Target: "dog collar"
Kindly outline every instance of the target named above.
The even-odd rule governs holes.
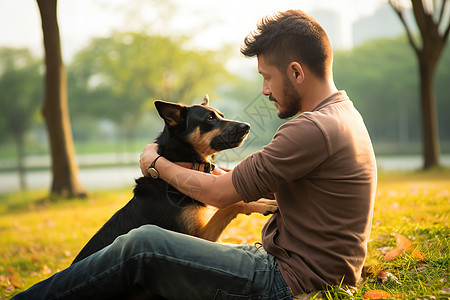
[[[199,171],[206,173],[210,173],[215,169],[215,165],[211,163],[207,162],[197,163],[179,162],[174,162],[177,164],[183,167]]]
[[[207,173],[211,173],[215,169],[215,165],[211,163],[205,162],[206,163],[202,163],[199,165],[203,165],[203,172]]]
[[[215,169],[215,165],[211,163],[207,162],[198,163],[178,162],[175,163],[183,167],[199,171],[206,173],[210,173]],[[156,161],[162,156],[160,155],[155,158],[155,159],[148,168],[147,170],[150,176],[154,179],[158,179],[159,177],[159,173],[157,169],[155,167]]]

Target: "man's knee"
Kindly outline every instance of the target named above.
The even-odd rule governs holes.
[[[121,248],[122,254],[138,253],[143,252],[152,252],[160,241],[164,238],[164,229],[161,228],[155,225],[144,225],[140,227],[132,230],[126,234],[121,236],[117,238],[114,244],[116,244]]]
[[[130,232],[126,235],[130,235],[130,239],[140,240],[157,239],[165,236],[164,232],[166,232],[166,230],[156,225],[152,225],[150,224],[148,225],[144,225],[140,227],[130,230]]]

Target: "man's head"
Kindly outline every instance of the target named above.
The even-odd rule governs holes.
[[[327,35],[320,25],[309,16],[301,11],[295,10],[284,11],[269,17],[263,18],[258,25],[257,29],[246,37],[241,52],[248,57],[258,56],[258,70],[263,77],[263,94],[269,96],[270,100],[274,102],[280,118],[288,118],[300,112],[305,105],[303,98],[310,94],[311,84],[303,84],[308,76],[308,82],[312,82],[312,78],[321,85],[332,82],[332,51]]]
[[[257,29],[246,37],[241,51],[246,57],[251,57],[263,55],[266,59],[266,63],[277,67],[280,71],[284,71],[288,64],[294,61],[303,64],[318,77],[325,80],[330,74],[331,70],[332,56],[332,50],[327,35],[323,29],[317,22],[304,12],[297,10],[289,10],[285,12],[279,12],[273,15],[263,18],[258,24]]]

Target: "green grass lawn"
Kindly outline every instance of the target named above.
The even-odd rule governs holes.
[[[450,295],[449,270],[449,243],[450,233],[448,221],[450,209],[450,170],[438,170],[433,172],[401,173],[380,174],[371,238],[368,247],[369,253],[365,269],[365,279],[351,297],[346,291],[345,287],[337,287],[311,295],[312,300],[321,297],[327,299],[361,299],[368,291],[379,290],[385,291],[395,299],[449,299]],[[42,191],[9,194],[0,196],[0,299],[6,299],[60,270],[66,268],[86,242],[111,215],[131,198],[131,188],[126,190],[91,192],[89,198],[55,203],[45,200],[46,192]],[[252,215],[241,216],[232,222],[222,236],[222,242],[241,243],[254,243],[260,240],[260,230],[268,217]],[[385,253],[397,247],[394,234],[401,234],[412,242],[412,249],[401,254],[389,261],[384,260]],[[393,276],[385,276],[388,280],[384,283],[382,274],[392,274],[397,280],[389,280]],[[424,254],[424,259],[413,255],[415,249]]]

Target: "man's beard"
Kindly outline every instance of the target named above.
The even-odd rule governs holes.
[[[301,111],[301,106],[302,98],[299,94],[294,88],[291,82],[289,82],[286,77],[284,81],[284,87],[283,92],[284,96],[283,107],[279,107],[277,114],[280,119],[286,119],[291,117],[295,115]],[[275,101],[277,100],[272,97]],[[271,95],[269,98],[270,99]]]

